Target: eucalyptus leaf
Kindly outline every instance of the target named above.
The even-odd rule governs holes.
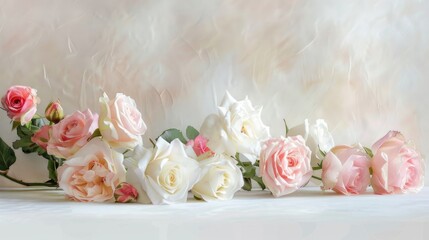
[[[0,138],[0,169],[1,171],[5,171],[9,169],[15,162],[16,161],[16,157],[13,149],[4,142],[2,138]]]
[[[193,126],[192,128],[192,126],[188,126],[186,129],[186,135],[188,139],[193,140],[199,135],[198,129],[197,131]]]
[[[163,132],[157,139],[160,137],[161,137],[166,141],[170,143],[175,139],[179,139],[184,145],[185,143],[186,145],[187,141],[184,137],[182,132],[180,130],[171,128],[173,129],[169,129]]]

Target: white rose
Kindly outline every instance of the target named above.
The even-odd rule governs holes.
[[[315,124],[310,125],[309,120],[305,119],[304,123],[295,127],[294,127],[289,130],[288,136],[292,136],[301,135],[304,139],[306,141],[306,145],[309,147],[312,152],[312,163],[313,165],[323,159],[323,157],[320,152],[319,149],[325,152],[329,152],[331,148],[335,145],[332,135],[329,131],[327,123],[322,119],[317,119]]]
[[[111,149],[106,142],[99,138],[94,138],[89,142],[74,155],[58,168],[59,185],[69,197],[78,201],[93,202],[101,202],[109,200],[113,198],[115,189],[118,184],[125,181],[125,169],[123,165],[123,155]]]
[[[128,169],[127,176],[127,181],[136,187],[140,195],[139,202],[148,203],[159,204],[171,204],[175,203],[186,202],[189,191],[199,179],[201,171],[197,161],[189,157],[186,153],[183,144],[177,139],[173,140],[170,144],[163,139],[159,138],[154,149],[146,149],[139,145],[135,149],[132,156],[125,160],[125,164]]]
[[[221,154],[216,154],[215,156],[201,161],[200,165],[202,168],[202,177],[198,183],[192,188],[192,192],[196,197],[204,199],[205,201],[226,200],[231,200],[236,192],[242,188],[244,184],[242,173],[235,163],[235,160],[228,156]]]
[[[133,149],[136,145],[142,145],[142,139],[141,137],[145,132],[147,128],[136,105],[135,101],[131,98],[119,92],[114,99],[110,100],[104,92],[103,97],[100,97],[101,112],[99,118],[99,128],[102,136],[112,147]]]
[[[234,155],[238,152],[244,155],[250,162],[254,163],[259,155],[261,147],[260,143],[270,137],[269,128],[265,126],[261,119],[261,115],[262,107],[255,109],[247,98],[241,101],[236,100],[227,92],[221,104],[218,108],[218,114],[209,115],[205,120],[201,128],[201,134],[209,140],[207,145],[213,152],[220,154],[224,153],[228,155]]]

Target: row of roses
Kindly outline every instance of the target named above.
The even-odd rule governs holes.
[[[424,184],[424,162],[421,156],[404,138],[399,132],[392,131],[373,145],[372,150],[358,146],[336,146],[325,122],[319,119],[313,126],[306,121],[304,125],[287,130],[286,137],[272,138],[268,127],[264,125],[261,119],[262,108],[254,108],[248,99],[237,101],[227,93],[218,109],[218,114],[208,115],[199,131],[189,126],[186,132],[187,140],[178,129],[167,129],[153,144],[153,148],[142,147],[142,136],[147,129],[134,100],[122,94],[118,94],[111,101],[105,93],[100,99],[100,116],[88,110],[65,116],[59,101],[49,104],[45,112],[47,123],[35,120],[42,118],[36,115],[39,100],[34,89],[23,86],[12,86],[2,99],[3,107],[13,121],[21,140],[20,144],[13,144],[27,152],[37,152],[54,163],[52,169],[59,178],[52,177],[70,198],[80,201],[106,201],[115,197],[117,201],[126,202],[137,198],[141,203],[168,204],[186,201],[190,190],[198,200],[230,200],[240,188],[248,190],[252,189],[252,181],[256,182],[263,188],[267,187],[276,197],[291,193],[306,185],[311,177],[322,180],[324,190],[332,189],[336,192],[349,195],[364,193],[371,182],[375,193],[380,194],[418,192]],[[9,164],[0,167],[0,174],[11,179],[6,172],[15,160],[8,160]],[[10,150],[3,151],[1,155],[10,159],[14,157]],[[312,175],[315,170],[322,170],[321,178]],[[37,146],[31,151],[26,151],[28,144]],[[26,128],[30,134],[22,135]],[[29,143],[22,139],[29,136]]]

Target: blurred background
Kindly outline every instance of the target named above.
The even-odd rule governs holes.
[[[401,130],[420,150],[424,156],[428,156],[429,112],[429,1],[267,1],[247,0],[211,1],[189,0],[107,1],[103,0],[85,1],[47,1],[0,0],[0,95],[4,94],[11,85],[28,85],[36,88],[42,101],[39,110],[40,115],[51,100],[60,99],[67,113],[80,109],[91,108],[98,112],[98,98],[105,90],[112,98],[117,91],[135,98],[149,129],[145,137],[146,144],[149,137],[154,138],[167,128],[174,127],[184,129],[188,124],[199,128],[206,115],[213,112],[227,90],[238,99],[248,96],[255,105],[264,105],[262,120],[271,127],[271,135],[278,136],[284,133],[282,118],[291,126],[302,123],[305,118],[312,119],[325,118],[337,143],[352,144],[358,142],[369,146],[391,129]],[[46,160],[33,155],[18,154],[18,161],[10,170],[11,175],[27,181],[47,181]],[[0,137],[10,143],[17,138],[10,130],[9,120],[4,111],[0,111]],[[16,186],[1,177],[0,186]]]

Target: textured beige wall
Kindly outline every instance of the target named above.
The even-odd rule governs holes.
[[[51,100],[60,98],[67,112],[88,107],[98,110],[97,97],[104,91],[112,95],[119,90],[135,98],[149,127],[146,137],[155,137],[164,129],[171,127],[184,128],[188,123],[199,127],[206,115],[215,111],[215,105],[227,89],[238,99],[248,95],[256,105],[264,105],[263,118],[270,127],[273,135],[283,134],[281,118],[286,118],[290,125],[298,124],[305,118],[325,118],[333,131],[337,143],[353,143],[358,141],[368,146],[390,129],[399,129],[416,143],[424,155],[428,156],[429,88],[429,1],[250,1],[246,0],[224,1],[158,1],[31,1],[8,0],[0,2],[0,91],[2,95],[11,84],[30,85],[38,89],[44,106]],[[45,180],[45,160],[19,154],[19,161],[11,170],[11,174],[26,180]],[[11,142],[16,137],[9,130],[9,121],[4,112],[0,112],[0,136]],[[9,184],[0,179],[0,186]]]

